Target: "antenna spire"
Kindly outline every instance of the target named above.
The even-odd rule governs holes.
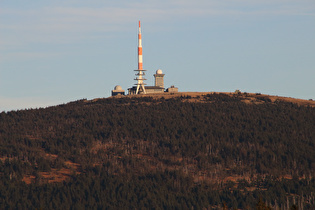
[[[137,84],[136,94],[138,94],[140,90],[141,91],[145,94],[146,92],[144,87],[145,83],[142,81],[147,79],[143,78],[143,76],[146,74],[143,72],[147,70],[143,70],[143,66],[142,49],[142,45],[141,28],[141,23],[139,20],[139,25],[138,42],[138,69],[136,70],[135,71],[139,72],[135,75],[137,76],[135,80],[137,80]]]

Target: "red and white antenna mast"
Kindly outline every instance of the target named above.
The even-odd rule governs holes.
[[[139,25],[138,40],[138,68],[139,70],[143,70],[143,66],[142,55],[142,46],[141,31],[141,24],[139,20]]]
[[[137,85],[136,94],[141,93],[146,93],[144,85],[147,85],[142,81],[146,80],[143,76],[146,74],[143,72],[147,70],[143,70],[143,65],[142,50],[142,46],[141,29],[141,24],[139,20],[139,24],[138,41],[138,69],[133,71],[137,71],[136,76],[137,84],[134,85]]]

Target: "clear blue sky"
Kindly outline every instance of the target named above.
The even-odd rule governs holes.
[[[147,1],[61,0],[44,0],[36,1],[14,0],[0,0],[0,111],[51,106],[84,98],[90,99],[110,96],[110,92],[117,83],[126,90],[134,84],[134,71],[137,67],[137,29],[138,20],[142,21],[143,53],[143,66],[148,70],[146,76],[148,85],[153,85],[153,75],[158,68],[162,69],[165,74],[165,86],[176,85],[180,91],[200,91],[232,92],[238,89],[245,92],[252,92],[306,99],[315,99],[315,0],[151,0]]]

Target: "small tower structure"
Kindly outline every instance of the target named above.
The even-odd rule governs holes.
[[[142,46],[141,29],[141,24],[139,20],[139,25],[138,42],[138,69],[133,71],[136,71],[137,73],[135,74],[136,76],[135,80],[137,80],[137,83],[134,85],[138,85],[136,87],[136,92],[135,94],[143,93],[144,94],[146,93],[144,85],[146,85],[144,82],[144,80],[147,80],[144,78],[145,72],[147,70],[143,70],[143,66],[142,51]]]
[[[156,72],[156,74],[154,74],[155,80],[155,86],[161,87],[164,88],[164,75],[161,69],[158,69]]]

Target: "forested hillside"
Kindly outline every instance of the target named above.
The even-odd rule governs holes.
[[[215,93],[198,96],[164,97],[133,97],[111,98],[90,101],[82,100],[48,108],[5,112],[0,113],[0,209],[30,208],[57,209],[103,208],[108,209],[152,209],[169,208],[174,209],[235,208],[248,209],[270,207],[309,209],[315,209],[315,108],[278,100],[274,101],[267,97],[258,95],[254,100],[243,94],[228,95]]]

